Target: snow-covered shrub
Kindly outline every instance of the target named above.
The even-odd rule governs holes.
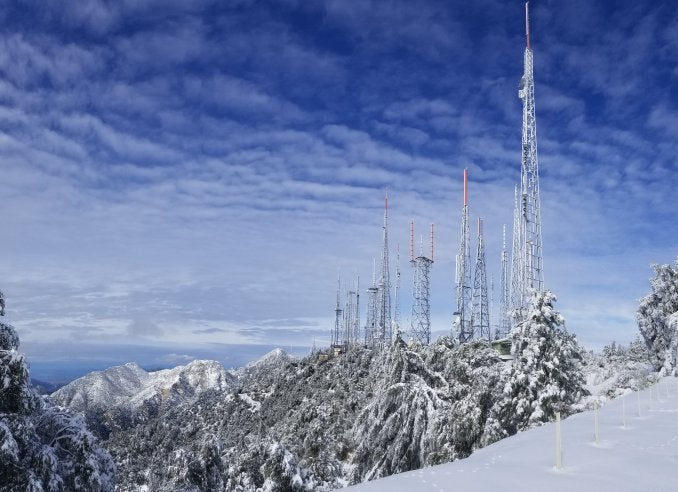
[[[584,380],[581,368],[582,352],[574,336],[564,329],[564,318],[552,308],[556,297],[549,291],[533,293],[526,320],[518,324],[511,333],[512,351],[515,357],[504,392],[508,398],[503,417],[511,431],[523,429],[540,422],[546,422],[554,418],[556,412],[569,412],[572,405],[582,397]]]
[[[674,373],[676,369],[676,359],[675,352],[672,348],[672,344],[676,344],[676,327],[671,325],[670,321],[671,316],[678,312],[678,259],[675,267],[668,265],[654,265],[655,276],[651,281],[651,293],[641,299],[637,314],[637,319],[640,331],[650,352],[654,366],[664,374]]]
[[[11,326],[0,323],[0,490],[23,491],[112,491],[114,487],[114,466],[110,455],[100,448],[95,438],[86,428],[82,418],[47,404],[30,387],[27,367],[23,356],[17,352],[20,340]]]
[[[643,341],[638,338],[626,347],[620,344],[613,343],[604,347],[602,353],[586,352],[584,358],[585,387],[591,396],[580,403],[581,408],[590,408],[594,402],[617,397],[632,391],[638,391],[656,382],[656,374],[650,361],[649,354]]]

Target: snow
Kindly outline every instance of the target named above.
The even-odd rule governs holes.
[[[551,423],[525,431],[475,452],[467,459],[392,476],[382,479],[357,485],[353,489],[367,492],[429,490],[445,491],[450,490],[481,491],[519,488],[526,491],[585,491],[674,490],[678,460],[678,379],[669,377],[662,379],[651,388],[609,401],[599,411],[599,443],[594,440],[594,410],[573,415],[562,421],[562,470],[555,470],[555,424]],[[626,415],[626,426],[622,424]]]

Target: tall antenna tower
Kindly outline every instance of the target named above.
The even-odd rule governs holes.
[[[357,298],[358,294],[356,290],[348,290],[346,293],[346,301],[344,313],[344,338],[343,343],[345,347],[347,347],[356,343],[355,333],[355,325],[360,322],[357,318]]]
[[[368,306],[366,323],[365,328],[365,347],[374,347],[377,332],[378,322],[378,307],[379,289],[376,280],[376,260],[373,261],[373,272],[372,285],[367,289],[368,299]]]
[[[396,265],[396,282],[395,289],[394,308],[393,325],[396,333],[400,333],[400,295],[401,283],[400,260],[400,252],[399,243],[397,244]]]
[[[503,239],[501,255],[500,259],[501,263],[500,286],[500,308],[497,338],[504,338],[508,336],[511,328],[509,315],[510,305],[509,267],[508,260],[508,253],[506,247],[506,227],[504,224],[503,229]]]
[[[479,217],[478,222],[478,241],[474,280],[472,313],[473,333],[478,338],[491,341],[491,337],[487,280],[482,221]]]
[[[521,237],[521,217],[519,195],[517,186],[514,186],[514,193],[513,233],[511,267],[511,282],[510,299],[512,310],[517,311],[521,310],[523,307],[522,293],[524,281],[524,270],[521,266],[521,246],[522,242]]]
[[[456,273],[455,277],[457,304],[452,336],[457,336],[460,343],[464,343],[473,339],[473,328],[471,320],[471,299],[472,295],[471,286],[471,269],[469,231],[468,188],[468,170],[464,168],[463,195],[463,203],[459,252],[456,258]]]
[[[343,334],[342,330],[343,312],[341,308],[340,301],[340,295],[341,287],[340,276],[338,282],[337,296],[336,300],[335,315],[335,325],[332,337],[332,344],[331,346],[335,351],[343,349],[343,342],[342,338]]]
[[[516,311],[525,313],[530,290],[543,291],[543,268],[540,205],[535,107],[533,71],[533,55],[530,45],[529,12],[529,2],[525,3],[526,26],[526,46],[524,54],[524,73],[521,79],[518,94],[523,103],[522,141],[520,199],[515,212],[519,222],[517,242],[514,235],[514,244],[518,247],[517,252],[514,248],[514,268],[513,275],[517,277],[512,283],[514,290],[512,298]]]
[[[391,317],[391,305],[390,288],[391,290],[389,267],[388,232],[388,196],[386,193],[384,212],[383,237],[383,242],[381,272],[381,277],[379,283],[379,304],[378,345],[383,346],[390,343],[392,334]]]
[[[430,343],[431,332],[430,325],[430,268],[433,263],[434,243],[434,227],[431,223],[430,230],[430,258],[425,256],[423,250],[418,257],[414,258],[414,222],[411,222],[410,233],[410,262],[413,267],[413,298],[411,322],[411,332],[410,337],[412,341],[427,345]]]
[[[358,273],[356,276],[355,302],[355,316],[354,320],[353,327],[352,343],[356,346],[360,344],[360,278]]]

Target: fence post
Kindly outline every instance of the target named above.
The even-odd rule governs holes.
[[[595,443],[598,444],[599,442],[599,423],[598,404],[598,400],[594,401],[594,431]]]
[[[639,418],[641,415],[640,397],[639,395],[640,389],[636,392],[637,398],[637,412]]]
[[[562,467],[562,461],[561,440],[561,422],[560,413],[556,411],[556,470],[560,470]]]

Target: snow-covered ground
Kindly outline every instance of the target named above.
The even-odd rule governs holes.
[[[631,393],[606,403],[598,412],[599,428],[597,443],[594,437],[594,410],[576,414],[562,421],[562,469],[556,471],[555,422],[523,432],[477,451],[467,459],[413,471],[358,485],[354,489],[364,491],[489,491],[494,490],[606,492],[653,490],[658,491],[678,490],[678,378],[667,377],[647,390]]]

